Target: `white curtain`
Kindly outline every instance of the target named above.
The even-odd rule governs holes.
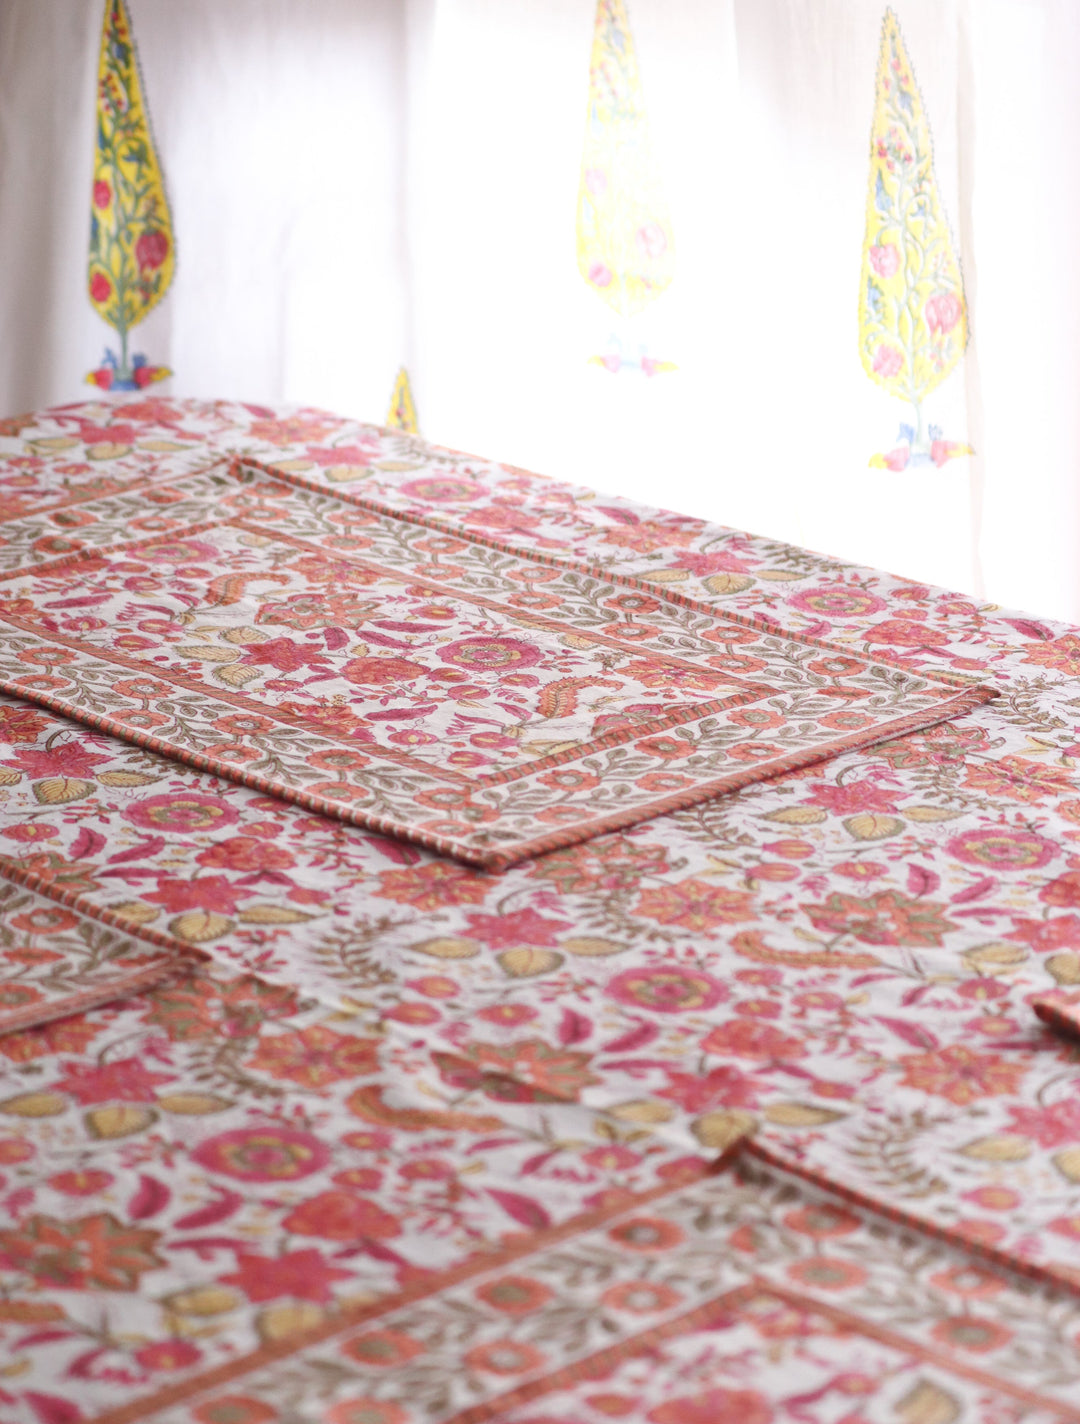
[[[874,98],[884,7],[880,0],[626,0],[654,152],[676,250],[673,282],[637,316],[618,317],[579,273],[574,238],[596,0],[128,0],[173,213],[179,264],[169,297],[133,335],[135,346],[176,371],[163,393],[302,401],[382,421],[398,365],[409,367],[424,434],[433,440],[782,538],[1031,611],[1080,620],[1080,414],[1080,274],[1072,252],[1080,214],[1080,88],[1072,76],[1080,33],[1076,0],[893,0],[933,140],[937,188],[963,273],[971,335],[963,361],[926,400],[926,419],[975,454],[898,470],[870,467],[870,457],[892,451],[911,410],[867,378],[859,357],[858,308]],[[84,295],[99,8],[96,0],[0,0],[0,408],[7,411],[78,398],[110,335]],[[640,355],[678,368],[644,376]],[[617,374],[590,357],[628,357]]]
[[[167,298],[132,333],[132,345],[176,374],[154,392],[207,397],[234,396],[256,401],[302,400],[347,413],[382,415],[406,338],[407,292],[403,234],[404,66],[403,6],[391,0],[132,0],[128,6],[142,71],[143,87],[172,210],[177,253],[176,277]],[[117,337],[92,311],[86,292],[96,80],[103,0],[0,0],[0,264],[8,269],[0,285],[0,405],[4,414],[91,395],[82,381]]]

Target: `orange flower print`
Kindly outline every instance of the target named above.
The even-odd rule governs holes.
[[[508,1275],[483,1284],[476,1289],[476,1296],[487,1305],[503,1314],[514,1316],[531,1314],[551,1298],[552,1291],[541,1282],[528,1277]]]
[[[469,1351],[463,1359],[468,1368],[502,1376],[517,1375],[536,1369],[545,1363],[545,1356],[533,1346],[507,1338],[493,1341]]]
[[[92,752],[88,748],[70,742],[44,748],[27,748],[14,753],[14,763],[32,778],[55,776],[81,777],[94,774],[94,768],[108,760],[106,756]]]
[[[250,836],[236,836],[217,842],[194,857],[202,866],[245,872],[268,872],[285,870],[295,865],[295,857],[288,851],[269,842]]]
[[[384,686],[411,683],[423,677],[426,671],[424,667],[407,659],[389,656],[370,656],[353,659],[342,668],[342,675],[355,684],[362,686]]]
[[[996,760],[966,766],[963,785],[967,789],[979,791],[991,797],[1004,796],[1024,803],[1036,803],[1074,789],[1073,779],[1069,771],[1062,768],[1042,764],[1030,759],[1009,755]]]
[[[965,1263],[934,1273],[929,1279],[931,1285],[969,1299],[983,1298],[995,1295],[1005,1288],[1005,1280],[978,1266]]]
[[[459,640],[442,647],[438,655],[442,661],[475,673],[492,671],[501,672],[531,667],[541,658],[541,648],[523,639],[503,636],[478,636]]]
[[[1059,638],[1043,642],[1036,642],[1025,650],[1023,662],[1060,671],[1071,677],[1080,677],[1080,637],[1071,633]]]
[[[252,441],[263,441],[279,445],[315,442],[331,434],[333,430],[333,419],[326,416],[313,416],[300,413],[277,417],[268,410],[258,409],[259,418],[253,421],[249,428],[249,436]]]
[[[791,605],[801,611],[836,621],[865,617],[884,609],[888,605],[880,598],[857,586],[837,582],[804,591],[788,599]]]
[[[144,898],[152,903],[161,905],[171,912],[183,912],[191,909],[212,912],[221,912],[228,915],[236,911],[238,902],[254,892],[238,885],[234,886],[223,876],[199,876],[189,879],[159,874],[156,891],[144,893]]]
[[[239,1128],[224,1132],[208,1139],[190,1152],[191,1157],[208,1170],[251,1182],[278,1182],[295,1180],[321,1170],[330,1160],[330,1152],[326,1145],[311,1133],[269,1122],[265,1127]]]
[[[50,726],[48,719],[32,708],[28,707],[6,705],[0,707],[0,742],[8,743],[31,742]]]
[[[436,475],[417,479],[402,485],[402,492],[423,505],[431,502],[444,504],[470,502],[480,498],[488,492],[483,485],[465,477]]]
[[[275,1257],[265,1257],[238,1251],[236,1257],[237,1272],[219,1277],[222,1284],[235,1285],[253,1302],[263,1302],[286,1297],[326,1304],[332,1297],[331,1287],[334,1282],[351,1279],[350,1271],[330,1266],[316,1248],[287,1252]]]
[[[665,1252],[683,1241],[683,1233],[677,1225],[662,1218],[638,1216],[619,1223],[608,1231],[608,1236],[621,1247],[646,1254]]]
[[[753,897],[749,892],[735,891],[697,879],[691,878],[674,884],[642,892],[637,905],[637,912],[662,924],[672,924],[700,934],[720,924],[740,922],[753,918]]]
[[[622,671],[624,676],[648,688],[666,691],[673,691],[678,688],[712,691],[730,682],[723,673],[704,669],[647,660],[630,661]]]
[[[74,1062],[66,1065],[61,1078],[52,1086],[58,1091],[70,1094],[82,1105],[104,1102],[154,1102],[156,1088],[174,1080],[175,1075],[150,1072],[138,1058],[132,1057],[104,1064]]]
[[[593,789],[600,784],[600,776],[574,768],[561,768],[538,777],[542,784],[556,790],[571,792],[579,792]]]
[[[124,814],[126,819],[140,828],[151,832],[185,836],[220,828],[236,821],[238,814],[219,797],[191,792],[160,794],[145,798],[129,807]]]
[[[40,1000],[42,996],[40,990],[29,984],[8,984],[0,986],[0,1010],[17,1010],[25,1007]]]
[[[800,907],[808,916],[815,929],[831,935],[849,934],[866,943],[885,946],[923,947],[940,946],[946,933],[955,927],[941,915],[946,908],[943,904],[914,898],[890,889],[862,899],[834,891],[823,904],[805,904]]]
[[[935,648],[949,644],[950,636],[949,631],[933,628],[909,615],[885,620],[869,629],[864,636],[866,642],[887,644],[896,647],[928,647]]]
[[[493,948],[507,948],[519,945],[550,947],[558,943],[558,933],[572,928],[568,920],[546,918],[531,909],[526,909],[494,915],[472,913],[466,917],[467,934]]]
[[[942,1049],[905,1056],[900,1060],[903,1071],[901,1086],[909,1087],[942,1097],[959,1106],[967,1106],[989,1096],[1007,1096],[1019,1093],[1026,1071],[1026,1065],[1008,1062],[997,1054],[977,1052],[961,1043]]]
[[[24,1221],[18,1231],[0,1231],[0,1258],[9,1270],[26,1272],[44,1286],[75,1290],[133,1291],[139,1288],[141,1274],[167,1264],[156,1256],[153,1249],[161,1233],[124,1224],[110,1213],[101,1213],[65,1221],[45,1215],[34,1215]]]
[[[1043,868],[1054,856],[1057,848],[1054,842],[1025,829],[1000,825],[995,827],[982,827],[963,831],[948,842],[946,848],[949,854],[962,862],[990,870],[1017,871]],[[1080,895],[1074,903],[1080,904]]]
[[[1080,1141],[1080,1100],[1070,1095],[1056,1103],[1038,1106],[1023,1104],[1009,1105],[1011,1120],[1010,1131],[1034,1139],[1043,1149],[1071,1144]]]
[[[431,860],[407,869],[386,871],[381,874],[378,894],[383,898],[410,905],[423,912],[429,912],[447,906],[482,903],[490,886],[489,878],[447,860]]]
[[[332,1083],[372,1073],[378,1065],[376,1040],[337,1033],[324,1025],[317,1024],[301,1030],[267,1037],[260,1040],[249,1066],[275,1078],[288,1080],[309,1089],[320,1089]]]
[[[635,552],[647,553],[689,543],[693,536],[692,531],[676,530],[648,521],[643,521],[639,524],[631,527],[597,529],[597,536],[606,543]]]
[[[47,935],[61,933],[76,926],[79,922],[76,916],[55,906],[41,906],[15,916],[11,920],[12,927],[28,934]]]
[[[424,1346],[405,1332],[392,1329],[379,1329],[364,1333],[344,1343],[341,1348],[343,1353],[363,1365],[384,1368],[396,1367],[423,1352]]]
[[[896,810],[896,796],[868,778],[839,784],[820,783],[812,787],[809,802],[836,815],[849,815],[865,812],[891,812]]]
[[[998,1349],[1012,1338],[1012,1332],[994,1321],[967,1315],[963,1315],[939,1321],[930,1332],[934,1338],[947,1347],[980,1354]]]
[[[751,1059],[796,1059],[804,1056],[806,1050],[802,1039],[785,1033],[770,1023],[744,1016],[740,1016],[712,1029],[701,1045],[704,1051],[726,1057],[732,1056]]]
[[[788,1267],[788,1275],[799,1284],[818,1290],[845,1290],[862,1284],[866,1278],[866,1272],[854,1263],[821,1255],[816,1255]]]
[[[859,1218],[846,1209],[826,1203],[796,1209],[784,1216],[784,1224],[792,1230],[816,1239],[826,1239],[849,1234],[859,1228]]]
[[[399,1235],[402,1230],[397,1220],[373,1202],[347,1191],[332,1190],[321,1193],[297,1206],[282,1222],[283,1230],[327,1240],[353,1243],[359,1238],[383,1239]]]
[[[694,753],[697,749],[691,740],[669,736],[654,736],[635,743],[635,750],[666,760],[685,757]]]
[[[37,821],[18,823],[4,830],[2,834],[8,838],[24,844],[31,844],[56,837],[59,833],[56,827],[44,822]]]
[[[113,1182],[114,1178],[111,1173],[97,1169],[83,1168],[57,1173],[48,1179],[48,1184],[55,1190],[71,1196],[86,1196],[95,1195]]]
[[[357,716],[347,705],[332,703],[320,705],[284,700],[280,703],[280,710],[298,718],[303,718],[307,724],[332,736],[344,738],[355,736],[358,741],[369,741],[370,737],[365,720]],[[367,758],[351,759],[351,765],[360,766],[366,764]],[[332,758],[337,754],[331,752],[314,755]]]
[[[1056,877],[1040,890],[1039,899],[1044,903],[1060,908],[1073,908],[1080,907],[1080,872],[1072,870]]]
[[[647,774],[636,779],[635,783],[638,788],[646,791],[667,794],[677,791],[690,784],[692,779],[679,773],[667,772],[656,772]]]
[[[668,1013],[709,1009],[729,996],[725,986],[712,976],[701,970],[681,966],[647,965],[637,969],[627,970],[613,977],[608,983],[607,992],[610,997],[633,1007]]]
[[[62,1052],[77,1053],[84,1052],[100,1030],[101,1024],[90,1024],[71,1018],[48,1023],[35,1028],[16,1033],[9,1033],[0,1038],[0,1052],[11,1061],[20,1063]]]

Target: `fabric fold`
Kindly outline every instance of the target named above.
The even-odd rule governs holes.
[[[0,1037],[66,1018],[159,987],[195,958],[201,958],[198,951],[160,933],[138,927],[121,916],[87,904],[82,896],[48,883],[5,858],[0,861],[0,945],[7,961],[0,989]]]

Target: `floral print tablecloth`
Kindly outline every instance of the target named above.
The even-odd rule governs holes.
[[[1079,1418],[1080,1104],[1073,1022],[1080,1000],[1079,635],[1064,627],[748,535],[544,479],[318,412],[141,398],[65,408],[6,422],[0,440],[0,597],[27,596],[49,635],[7,639],[19,680],[0,700],[0,952],[3,956],[0,1116],[0,1418],[7,1424],[149,1419],[217,1424],[654,1421],[1054,1420]],[[611,586],[605,636],[625,644],[675,634],[656,623],[675,607],[724,621],[726,676],[768,679],[753,645],[798,646],[836,695],[835,732],[859,733],[878,690],[859,685],[871,663],[891,688],[958,680],[997,689],[994,700],[770,777],[490,869],[232,778],[266,751],[270,731],[248,707],[220,711],[213,762],[180,761],[155,739],[165,693],[136,668],[123,729],[56,702],[78,642],[141,659],[172,638],[173,611],[146,570],[119,568],[146,609],[116,626],[94,580],[133,540],[184,541],[235,497],[237,460],[253,475],[370,519],[375,506],[421,521],[438,579],[474,533],[534,614],[569,567]],[[473,670],[445,662],[459,719],[439,749],[469,783],[495,774],[522,750],[511,711],[486,721]],[[631,743],[661,793],[677,795],[697,774],[691,721],[659,730],[615,688],[614,718],[641,717]],[[268,674],[246,620],[228,617],[229,640],[196,609],[182,636],[215,651],[204,665]],[[791,691],[771,692],[733,711],[747,760],[767,761]],[[413,611],[348,657],[405,659]],[[554,770],[553,804],[597,771],[572,754]],[[86,553],[84,586],[51,590],[48,569]],[[328,748],[325,782],[349,784],[348,750]],[[409,748],[411,718],[385,718],[384,746]],[[598,717],[594,668],[571,690]]]

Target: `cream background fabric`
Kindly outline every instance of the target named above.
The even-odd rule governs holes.
[[[937,178],[964,273],[973,339],[963,363],[927,401],[926,415],[977,455],[900,473],[868,467],[870,455],[891,449],[908,410],[868,381],[857,356],[857,303],[875,73],[884,6],[876,0],[629,0],[630,18],[678,252],[674,283],[640,316],[621,324],[577,273],[574,229],[594,0],[128,0],[171,203],[179,258],[168,299],[133,335],[133,346],[177,373],[161,391],[262,401],[298,400],[381,421],[398,364],[409,365],[424,433],[432,439],[1031,609],[1079,620],[1080,278],[1072,255],[1080,203],[1080,92],[1071,70],[1080,45],[1080,11],[1071,0],[899,0],[895,7],[934,135]],[[0,407],[7,411],[78,398],[109,337],[84,295],[99,4],[94,0],[0,0]],[[614,338],[679,366],[653,378],[589,364]]]

